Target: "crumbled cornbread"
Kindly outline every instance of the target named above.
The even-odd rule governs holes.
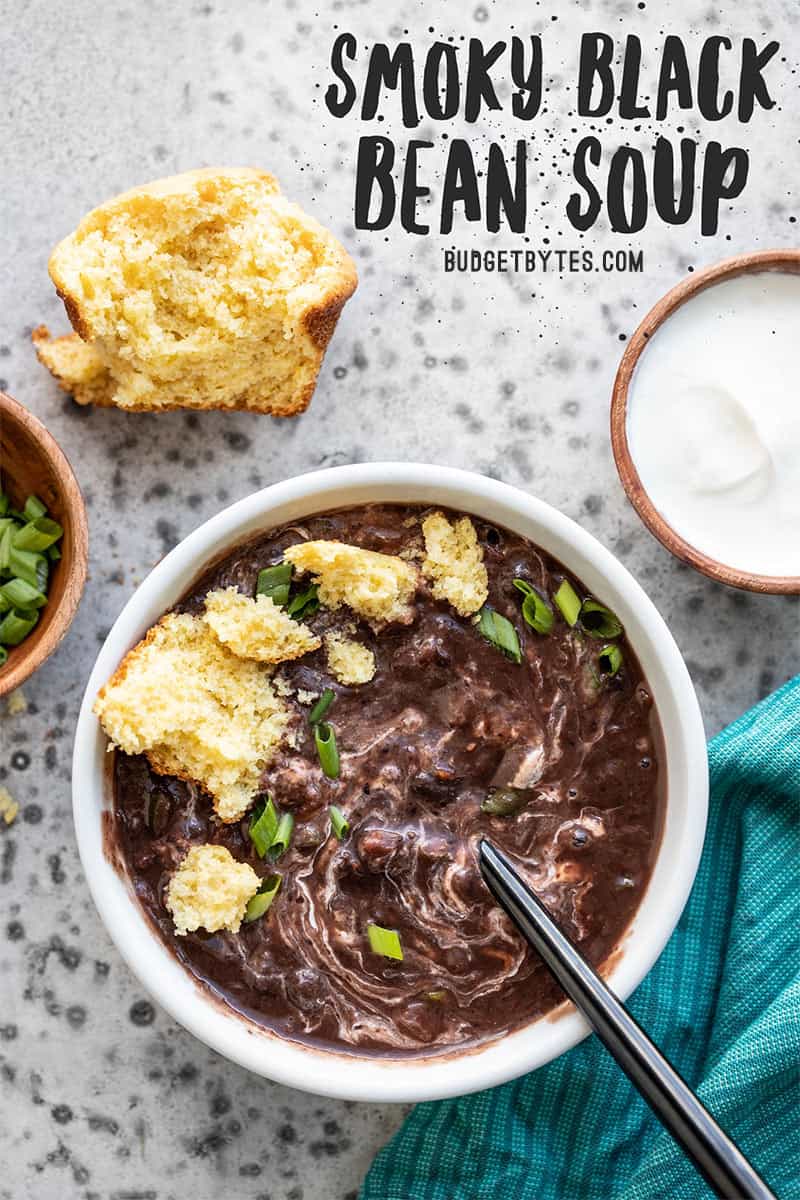
[[[416,568],[398,557],[366,550],[334,540],[321,540],[295,544],[285,551],[284,558],[292,563],[299,574],[311,573],[318,586],[320,603],[334,610],[345,604],[372,624],[377,626],[392,622],[408,624],[413,620],[412,601],[417,588],[418,576]]]
[[[26,712],[28,708],[28,702],[21,688],[17,688],[10,693],[7,702],[7,712],[9,716],[14,716],[22,714]]]
[[[10,792],[4,785],[0,785],[0,815],[6,825],[12,824],[16,818],[19,810],[18,802],[14,800]]]
[[[466,617],[478,611],[486,601],[488,593],[488,577],[474,527],[469,517],[461,517],[452,525],[440,511],[426,517],[423,522],[426,556],[422,566],[422,573],[432,581],[432,592],[435,598],[449,602],[459,614]]]
[[[111,741],[128,754],[146,753],[154,771],[200,782],[212,796],[217,814],[224,821],[238,820],[253,802],[261,770],[281,739],[289,721],[289,710],[272,689],[266,666],[240,658],[219,643],[205,619],[187,614],[166,614],[125,658],[96,698],[94,709]]]
[[[258,875],[248,864],[237,862],[227,848],[217,845],[206,844],[192,847],[169,882],[166,894],[166,905],[173,917],[176,934],[182,935],[204,927],[209,933],[224,929],[237,933],[243,919],[248,902],[258,889],[260,882]]]
[[[48,268],[76,333],[50,342],[44,329],[35,337],[39,357],[77,401],[151,411],[178,407],[244,409],[289,416],[305,408],[311,398],[324,352],[344,304],[355,289],[357,278],[353,261],[332,234],[281,195],[277,180],[263,171],[246,168],[212,168],[187,172],[128,191],[96,207],[53,251]]]
[[[359,685],[370,681],[375,675],[376,666],[374,652],[357,641],[349,638],[343,633],[334,631],[325,636],[325,644],[328,666],[332,674],[344,685]]]
[[[271,664],[292,660],[319,648],[321,641],[308,627],[288,616],[285,609],[275,604],[269,596],[261,595],[251,598],[232,587],[210,592],[205,599],[205,618],[218,640],[240,657]]]

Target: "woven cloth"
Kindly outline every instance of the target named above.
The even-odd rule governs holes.
[[[630,1000],[631,1011],[783,1200],[800,1197],[800,676],[736,721],[709,744],[711,799],[705,850],[689,903],[664,953]],[[593,1036],[558,1060],[509,1084],[464,1098],[418,1105],[375,1161],[363,1185],[361,1200],[700,1200],[712,1194],[599,1043]]]

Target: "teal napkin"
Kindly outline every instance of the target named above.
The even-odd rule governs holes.
[[[694,889],[677,929],[654,969],[633,995],[629,1008],[783,1200],[800,1194],[800,676],[739,719],[710,743],[711,800],[705,849]],[[559,1060],[510,1084],[464,1098],[419,1105],[371,1167],[360,1200],[700,1200],[711,1193],[598,1042],[592,1036]]]

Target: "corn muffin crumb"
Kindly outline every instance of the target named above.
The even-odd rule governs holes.
[[[295,659],[320,647],[321,641],[308,627],[292,618],[268,596],[260,595],[252,598],[240,593],[234,586],[223,590],[212,591],[205,597],[205,619],[219,641],[240,657],[270,664],[274,664]]]
[[[398,556],[387,555],[333,540],[320,540],[295,544],[285,551],[284,558],[292,563],[300,575],[310,573],[318,585],[320,603],[334,610],[345,604],[373,625],[378,627],[391,622],[409,624],[413,619],[413,599],[418,583],[418,571]]]
[[[376,669],[375,657],[373,651],[357,641],[348,638],[340,632],[331,632],[325,636],[325,644],[328,667],[337,680],[346,685],[357,685],[367,683],[374,677]]]
[[[9,716],[13,716],[20,715],[26,712],[28,708],[28,702],[21,688],[17,688],[10,693],[7,702],[7,712]]]
[[[170,880],[166,894],[166,905],[173,917],[176,933],[180,936],[204,927],[209,933],[224,929],[236,933],[240,927],[248,902],[258,889],[260,882],[258,875],[248,864],[237,862],[226,847],[210,844],[204,844],[191,848]]]
[[[4,785],[0,785],[0,815],[7,826],[11,825],[16,818],[19,810],[19,804],[14,799],[10,792]]]
[[[452,526],[441,511],[427,516],[423,522],[426,556],[422,566],[422,573],[432,581],[432,593],[436,598],[450,603],[460,615],[467,617],[478,611],[486,601],[488,593],[488,578],[473,522],[467,517],[458,518]]]
[[[224,821],[238,820],[255,799],[261,770],[284,735],[289,721],[289,709],[273,690],[265,665],[239,658],[217,640],[204,618],[171,612],[150,629],[144,639],[127,654],[113,676],[100,691],[93,707],[112,743],[128,754],[145,753],[155,771],[199,782],[212,797],[217,814]]]

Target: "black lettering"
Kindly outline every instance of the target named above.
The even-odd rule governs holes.
[[[619,101],[619,114],[622,119],[630,119],[645,118],[650,116],[650,110],[647,105],[638,105],[638,91],[641,61],[641,41],[636,35],[627,35],[623,64],[623,73]]]
[[[762,51],[758,51],[752,38],[744,38],[742,48],[742,64],[740,77],[738,115],[740,121],[745,122],[751,119],[756,101],[762,108],[769,110],[774,107],[775,102],[770,95],[762,75],[763,70],[771,58],[777,53],[779,46],[778,41],[772,41]]]
[[[749,157],[745,149],[737,147],[723,150],[720,143],[712,141],[707,146],[704,163],[701,192],[702,196],[701,209],[701,235],[712,236],[717,232],[720,202],[723,199],[732,199],[740,195],[747,181],[749,169]],[[729,167],[730,175],[726,184]]]
[[[531,120],[538,114],[542,96],[543,62],[541,36],[530,36],[531,50],[531,64],[528,71],[525,67],[525,49],[523,40],[515,35],[511,40],[511,77],[518,90],[512,95],[512,112],[515,118],[523,120]]]
[[[330,84],[325,94],[325,102],[328,109],[334,117],[344,117],[349,113],[356,99],[356,89],[352,79],[344,65],[343,58],[346,52],[348,59],[355,60],[357,45],[355,36],[350,33],[342,33],[335,39],[331,51],[331,67],[335,75],[344,85],[343,95],[339,100],[339,89],[335,83]]]
[[[494,233],[499,231],[501,209],[511,230],[516,233],[524,233],[526,225],[527,206],[526,159],[526,141],[517,140],[515,154],[515,178],[512,186],[502,148],[496,143],[491,143],[489,148],[486,179],[486,218],[488,231]]]
[[[704,118],[711,121],[721,120],[733,110],[734,98],[732,91],[726,89],[720,102],[719,92],[720,48],[730,50],[732,44],[729,38],[721,36],[707,38],[700,53],[698,72],[698,86],[697,97],[699,111]]]
[[[388,227],[394,215],[396,199],[394,182],[391,174],[395,156],[394,144],[386,137],[364,137],[359,140],[357,159],[354,221],[356,229],[379,230]],[[374,220],[370,220],[370,212],[374,183],[379,187],[380,205],[378,213]]]
[[[427,186],[418,187],[416,182],[417,170],[417,155],[420,150],[433,147],[433,143],[411,139],[408,146],[401,198],[401,225],[408,232],[421,235],[429,233],[429,225],[418,223],[416,219],[417,198],[431,194]]]
[[[614,82],[611,67],[614,45],[612,37],[602,33],[587,33],[582,36],[579,62],[577,111],[579,116],[604,116],[610,111],[614,98]],[[600,96],[596,106],[591,105],[596,76],[600,86]]]
[[[647,182],[643,156],[640,151],[623,145],[612,156],[609,172],[607,190],[607,207],[610,227],[613,232],[632,233],[640,231],[645,225],[647,218]],[[630,212],[626,212],[626,178],[629,166],[631,171],[630,204]]]
[[[671,93],[675,93],[679,108],[688,109],[692,107],[692,92],[691,79],[685,49],[679,36],[670,35],[665,38],[660,67],[657,89],[656,120],[664,120],[669,111]]]
[[[463,139],[454,139],[451,143],[448,155],[443,183],[440,228],[440,232],[444,234],[451,232],[453,224],[453,212],[455,204],[460,203],[464,204],[464,214],[467,221],[479,221],[481,214],[477,177],[469,143]]]
[[[376,116],[380,101],[382,87],[395,90],[400,84],[400,91],[403,125],[408,128],[415,128],[419,123],[419,115],[416,102],[413,52],[409,43],[399,43],[391,56],[385,44],[377,43],[371,51],[362,99],[361,116],[363,120],[371,120]]]
[[[453,118],[458,112],[460,97],[457,51],[455,46],[440,42],[435,42],[427,53],[423,76],[423,97],[427,113],[433,120],[447,120]],[[445,65],[444,101],[442,101],[440,90],[440,72],[443,61]]]
[[[467,123],[474,123],[480,114],[483,103],[491,110],[500,110],[502,106],[496,95],[489,71],[505,50],[506,42],[498,42],[485,51],[479,39],[471,38],[469,44],[467,82],[465,102],[465,119]]]
[[[585,190],[588,198],[586,208],[582,208],[582,196],[578,193],[572,193],[567,203],[566,214],[573,227],[583,232],[589,229],[594,223],[602,207],[600,195],[596,187],[589,179],[586,168],[586,158],[595,167],[599,166],[601,159],[601,143],[596,137],[589,136],[581,139],[576,148],[573,165],[573,173],[576,183]]]
[[[691,216],[693,210],[697,144],[689,138],[682,138],[680,142],[680,179],[678,183],[676,203],[675,158],[672,144],[667,138],[657,138],[654,154],[653,189],[654,206],[659,217],[667,223],[674,225],[685,224]]]

